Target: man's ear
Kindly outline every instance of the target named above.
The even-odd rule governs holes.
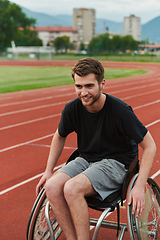
[[[105,87],[106,81],[104,78],[101,83],[102,89]]]

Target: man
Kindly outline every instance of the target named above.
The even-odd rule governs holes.
[[[87,58],[79,61],[72,70],[72,76],[75,82],[75,90],[78,98],[68,103],[63,110],[60,122],[57,130],[53,138],[47,165],[44,175],[40,180],[37,186],[36,192],[38,193],[41,186],[45,183],[46,193],[55,216],[65,235],[68,240],[90,240],[89,212],[88,206],[85,200],[85,196],[93,196],[103,200],[107,196],[121,187],[130,164],[134,158],[138,153],[138,144],[143,150],[139,175],[136,184],[130,194],[129,204],[133,201],[133,214],[136,208],[136,216],[140,215],[144,208],[145,197],[144,196],[145,186],[154,158],[156,149],[154,141],[149,132],[137,118],[133,112],[132,108],[119,99],[102,92],[105,85],[104,74],[104,70],[100,62],[91,58]],[[81,155],[63,167],[52,176],[52,172],[57,162],[65,144],[66,137],[74,130],[77,134],[78,149]]]

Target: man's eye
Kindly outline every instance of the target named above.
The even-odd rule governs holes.
[[[81,89],[81,85],[76,85],[76,88]]]

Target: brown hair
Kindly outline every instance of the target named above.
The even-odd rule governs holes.
[[[101,82],[104,78],[104,69],[102,65],[99,61],[92,58],[88,58],[90,57],[83,59],[79,60],[77,64],[76,63],[72,70],[72,78],[74,79],[75,74],[77,74],[77,75],[82,77],[87,75],[91,73],[92,73],[96,76],[95,77],[99,84],[101,83]]]

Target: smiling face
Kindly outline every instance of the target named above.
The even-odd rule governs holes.
[[[91,112],[96,112],[100,110],[103,106],[105,98],[105,96],[106,95],[102,94],[102,88],[104,87],[105,81],[106,80],[101,80],[103,81],[99,84],[95,77],[96,76],[92,73],[88,74],[88,75],[81,77],[79,75],[75,74],[74,78],[75,82],[75,90],[78,97],[79,98],[86,109]]]

